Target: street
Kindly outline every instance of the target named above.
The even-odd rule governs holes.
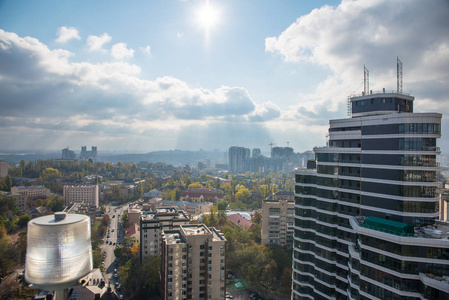
[[[120,218],[123,214],[124,206],[116,206],[106,205],[106,212],[110,217],[110,223],[107,234],[105,238],[105,243],[101,247],[102,253],[103,251],[104,273],[105,283],[115,289],[120,282],[119,277],[116,277],[116,271],[118,266],[115,262],[114,250],[117,245],[117,242],[121,244],[124,239],[124,235]],[[120,291],[116,291],[117,295],[123,294]]]

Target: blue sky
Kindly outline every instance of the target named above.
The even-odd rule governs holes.
[[[78,151],[82,145],[95,145],[100,150],[140,152],[175,149],[193,150],[204,149],[226,149],[230,146],[260,147],[266,153],[271,142],[281,146],[289,144],[298,152],[324,145],[329,119],[346,118],[346,97],[352,93],[360,93],[363,89],[363,64],[370,70],[370,87],[374,90],[396,90],[396,56],[404,63],[404,91],[415,95],[415,112],[443,112],[443,137],[440,142],[443,152],[449,150],[445,131],[449,114],[449,3],[443,0],[422,1],[418,0],[328,1],[271,1],[249,0],[209,1],[210,11],[205,15],[199,15],[207,1],[0,1],[0,142],[0,150],[29,149],[61,149],[67,146]],[[207,25],[204,20],[212,16],[213,25]]]

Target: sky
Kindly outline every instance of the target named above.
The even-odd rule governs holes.
[[[447,133],[449,127],[449,0],[298,1],[242,0],[162,0],[30,1],[0,0],[0,151],[23,150],[57,150],[69,146],[71,150],[79,151],[81,146],[97,146],[99,151],[107,151],[144,153],[152,151],[177,149],[186,150],[225,150],[232,146],[243,146],[269,152],[269,144],[293,147],[296,153],[325,145],[329,119],[347,118],[347,96],[361,93],[364,86],[364,65],[370,70],[369,85],[373,91],[396,90],[396,57],[403,62],[403,91],[415,97],[414,112],[439,112],[443,114],[442,137],[438,142],[443,152],[449,152]]]

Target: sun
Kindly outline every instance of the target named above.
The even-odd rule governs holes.
[[[197,12],[196,16],[199,24],[206,29],[209,29],[213,27],[219,23],[220,15],[219,16],[219,11],[215,6],[211,5],[209,1],[207,1],[204,6],[200,7]]]

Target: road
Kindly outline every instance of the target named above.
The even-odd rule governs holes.
[[[106,212],[110,217],[110,223],[107,236],[110,237],[105,237],[105,243],[101,246],[102,252],[107,254],[104,257],[104,273],[105,283],[111,287],[115,287],[117,282],[120,283],[119,277],[115,277],[117,266],[115,263],[115,258],[114,251],[117,242],[122,243],[124,238],[123,230],[121,229],[121,225],[120,218],[123,214],[124,208],[123,206],[115,206],[107,205],[106,208]],[[118,290],[117,293],[119,295],[121,294]]]

